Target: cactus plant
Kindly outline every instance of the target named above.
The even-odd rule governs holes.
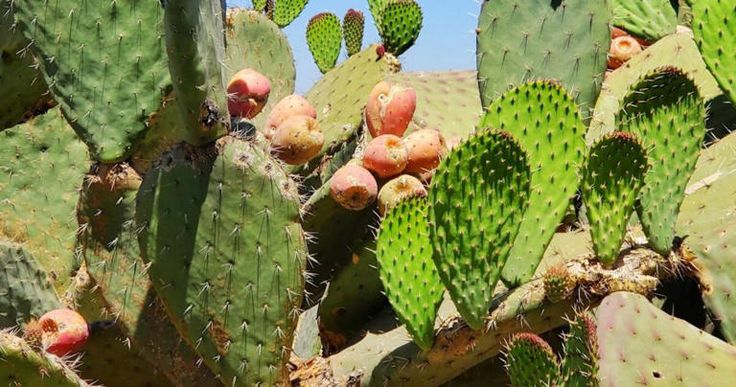
[[[583,199],[587,207],[593,243],[598,258],[606,265],[612,265],[616,260],[623,241],[628,220],[634,209],[634,203],[644,183],[644,178],[649,168],[646,151],[634,133],[615,132],[606,136],[595,144],[589,151],[582,174],[582,183]]]
[[[507,259],[528,202],[530,173],[527,154],[508,132],[489,131],[478,134],[457,147],[442,163],[434,176],[430,190],[430,238],[433,244],[433,258],[443,283],[449,292],[461,315],[473,329],[482,329],[491,304],[493,292]]]
[[[586,113],[592,108],[599,92],[606,67],[606,54],[610,41],[609,25],[610,17],[606,0],[577,0],[561,2],[555,1],[536,0],[523,2],[511,1],[484,1],[478,23],[477,55],[478,80],[482,104],[485,108],[508,88],[536,79],[556,79],[575,97],[585,117],[590,116]]]
[[[337,62],[342,42],[342,33],[340,21],[338,17],[331,13],[320,13],[311,18],[307,27],[307,41],[309,49],[313,56],[315,63],[321,72],[325,73],[332,69]]]

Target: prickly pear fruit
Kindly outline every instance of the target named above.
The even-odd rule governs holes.
[[[378,194],[378,205],[379,211],[383,216],[391,209],[403,201],[413,197],[423,197],[427,195],[426,187],[416,178],[410,175],[402,175],[388,182],[383,186]]]
[[[316,111],[312,105],[303,97],[299,95],[293,94],[284,98],[275,105],[269,114],[266,124],[267,128],[263,135],[270,139],[277,128],[287,119],[294,116],[307,116],[316,119],[317,115]]]
[[[611,69],[615,69],[621,66],[636,54],[642,51],[641,46],[637,40],[629,36],[620,36],[611,40],[610,50],[608,56],[608,67]]]
[[[272,143],[272,152],[280,159],[290,165],[298,165],[306,163],[316,156],[320,151],[324,143],[324,137],[320,130],[316,119],[309,116],[298,115],[289,118],[282,122],[273,134]]]
[[[444,137],[438,130],[430,129],[421,129],[410,134],[403,140],[408,152],[408,161],[405,172],[417,174],[422,174],[435,169],[439,165],[441,158],[448,150]]]
[[[382,178],[388,178],[398,175],[403,172],[407,165],[408,157],[408,152],[400,137],[390,134],[385,134],[376,137],[367,144],[363,158],[363,164],[365,168],[375,173]]]
[[[228,106],[231,116],[242,117],[250,119],[258,115],[266,104],[271,90],[271,84],[269,79],[262,74],[251,68],[247,68],[235,73],[228,83],[227,87],[228,99]]]
[[[339,204],[346,209],[358,211],[364,209],[375,201],[377,194],[378,188],[376,180],[370,172],[362,166],[355,164],[347,164],[336,171],[331,179],[330,188],[331,197]]]
[[[393,134],[400,137],[404,134],[412,118],[416,108],[416,94],[414,88],[408,88],[382,81],[375,86],[370,93],[368,102],[365,109],[365,119],[370,133],[374,137],[384,134]]]
[[[78,352],[85,344],[89,336],[89,331],[87,323],[83,317],[78,313],[69,309],[58,309],[45,313],[40,319],[30,321],[24,328],[23,337],[32,345],[41,348],[50,353],[61,357],[73,353]]]

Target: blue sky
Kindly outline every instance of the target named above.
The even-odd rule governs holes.
[[[424,23],[417,44],[400,57],[405,71],[465,70],[475,68],[475,31],[480,5],[476,0],[418,0],[423,9]],[[366,27],[364,46],[380,40],[372,21],[366,0],[311,0],[297,19],[284,30],[293,48],[297,69],[297,93],[305,93],[321,75],[313,61],[306,44],[306,26],[310,18],[317,13],[327,11],[335,13],[341,19],[349,8],[361,10],[366,16]],[[227,0],[228,6],[251,7],[251,0]],[[347,57],[343,49],[338,64]]]

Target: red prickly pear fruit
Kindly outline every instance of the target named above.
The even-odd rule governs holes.
[[[339,204],[343,207],[350,210],[358,211],[367,207],[375,201],[378,190],[378,186],[376,180],[370,172],[362,166],[355,164],[347,164],[336,171],[331,179],[330,188],[331,197]]]
[[[375,173],[382,178],[387,178],[401,174],[404,170],[408,161],[408,152],[400,137],[390,134],[385,134],[377,137],[370,141],[366,147],[363,157],[363,166],[369,170]]]
[[[88,325],[84,318],[78,313],[69,309],[58,309],[45,313],[38,321],[31,321],[25,326],[23,336],[31,345],[42,348],[47,352],[61,357],[70,354],[77,352],[84,346],[89,336],[89,332]]]
[[[365,109],[365,118],[368,129],[372,136],[375,137],[385,134],[392,134],[401,137],[406,130],[414,114],[416,107],[416,94],[414,89],[392,84],[382,81],[375,86],[370,93],[368,102]]]
[[[274,131],[287,119],[294,116],[307,116],[316,119],[317,117],[317,113],[313,106],[303,97],[299,95],[293,94],[284,98],[275,105],[268,116],[266,125],[267,129],[264,134],[269,140],[272,136]]]
[[[297,115],[288,118],[281,123],[274,133],[272,139],[272,152],[280,159],[290,165],[298,165],[306,163],[318,155],[324,143],[324,137],[315,118],[309,116]]]
[[[629,36],[622,36],[616,38],[611,41],[610,50],[608,56],[608,67],[611,69],[616,69],[621,66],[636,54],[642,51],[641,46],[637,40]]]
[[[379,212],[383,215],[402,201],[414,197],[423,197],[427,195],[426,189],[420,180],[413,176],[409,175],[402,175],[384,184],[378,195],[378,204]]]
[[[419,174],[424,174],[433,170],[438,167],[441,159],[447,152],[448,148],[443,135],[438,130],[430,129],[423,129],[412,133],[404,139],[404,143],[408,152],[408,162],[406,168],[406,173]]]
[[[269,79],[262,74],[251,68],[246,68],[236,73],[230,80],[227,86],[228,100],[228,107],[231,116],[248,118],[249,119],[253,118],[259,114],[267,102],[271,89],[271,83]]]

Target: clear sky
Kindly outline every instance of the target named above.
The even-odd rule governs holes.
[[[466,70],[475,68],[475,31],[480,5],[476,0],[418,0],[423,9],[424,23],[418,40],[414,46],[400,57],[404,71]],[[284,29],[293,48],[297,70],[297,93],[304,93],[322,76],[314,63],[306,44],[306,26],[310,18],[317,13],[327,11],[334,13],[341,19],[349,8],[361,10],[366,17],[366,30],[364,40],[364,47],[371,43],[380,41],[371,17],[366,0],[310,0],[301,15],[290,25]],[[251,0],[227,0],[228,6],[251,7]],[[344,46],[338,64],[346,58]]]

